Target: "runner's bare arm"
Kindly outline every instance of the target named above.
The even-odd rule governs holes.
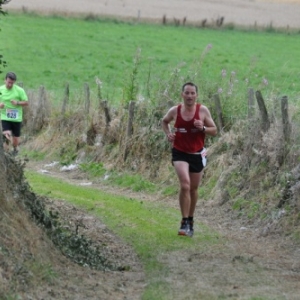
[[[21,101],[15,100],[11,100],[11,103],[16,106],[28,106],[28,101]]]
[[[203,120],[205,128],[205,133],[210,135],[212,136],[216,136],[217,134],[217,128],[215,123],[211,116],[211,114],[208,108],[207,107],[202,105],[201,107],[201,111],[200,115],[202,112],[204,116]]]
[[[175,106],[171,108],[163,118],[162,121],[162,128],[167,137],[167,138],[170,142],[174,141],[175,135],[175,134],[171,132],[169,123],[175,120],[176,115],[177,111],[177,107]]]

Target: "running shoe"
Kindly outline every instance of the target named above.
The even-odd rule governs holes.
[[[182,219],[181,223],[181,226],[178,232],[178,235],[185,236],[191,236],[190,233],[190,227],[188,221],[184,221]]]
[[[193,229],[194,221],[188,221],[189,225],[189,230],[190,228],[189,235],[190,236],[192,237],[194,233],[194,227]]]

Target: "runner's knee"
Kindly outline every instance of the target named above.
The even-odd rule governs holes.
[[[180,187],[182,191],[189,192],[190,190],[190,183],[187,181],[183,181],[185,182],[181,182]]]

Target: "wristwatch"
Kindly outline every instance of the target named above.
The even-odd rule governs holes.
[[[206,126],[203,126],[202,132],[205,132],[206,130]]]

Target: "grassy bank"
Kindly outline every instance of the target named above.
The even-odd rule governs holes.
[[[256,89],[264,88],[268,93],[288,94],[291,98],[299,94],[299,75],[300,63],[298,59],[298,50],[300,46],[300,35],[279,33],[266,31],[262,32],[221,29],[217,30],[189,27],[164,26],[156,24],[136,24],[100,19],[87,20],[72,18],[37,16],[26,14],[11,14],[1,19],[1,28],[0,37],[2,41],[1,50],[8,64],[7,70],[14,70],[19,76],[19,80],[24,82],[27,89],[37,89],[41,84],[58,95],[63,93],[64,84],[69,81],[72,93],[78,93],[85,81],[94,85],[96,76],[102,81],[103,97],[118,101],[122,98],[133,68],[133,62],[137,49],[141,49],[137,78],[140,94],[146,97],[160,86],[175,77],[195,80],[205,86],[205,93],[214,93],[221,89],[227,93],[239,89],[244,91],[248,85]]]

